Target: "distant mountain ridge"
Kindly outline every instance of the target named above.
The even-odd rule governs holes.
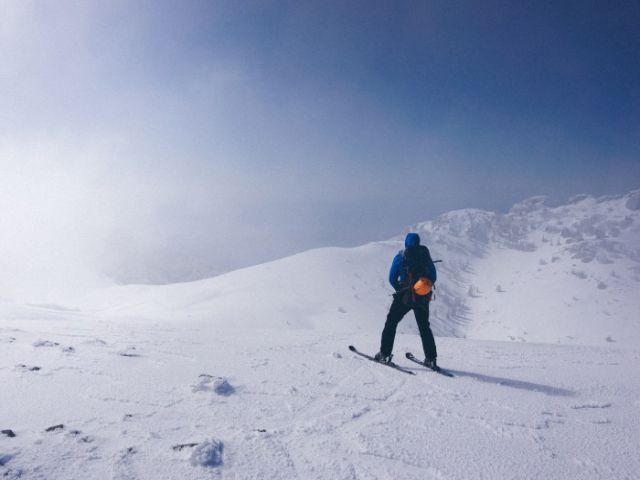
[[[419,233],[435,259],[441,259],[435,299],[431,306],[431,320],[437,335],[485,339],[560,343],[636,345],[640,338],[640,299],[640,189],[624,195],[595,198],[585,195],[574,197],[564,205],[548,206],[543,197],[533,197],[515,205],[505,214],[473,209],[453,211],[405,229]],[[231,323],[241,327],[264,326],[278,328],[316,328],[349,331],[381,329],[391,300],[387,276],[391,259],[403,246],[404,232],[389,241],[375,242],[356,248],[321,248],[203,280],[171,285],[136,285],[112,287],[85,299],[81,308],[140,318]],[[409,318],[401,323],[401,331],[415,331],[415,321]]]

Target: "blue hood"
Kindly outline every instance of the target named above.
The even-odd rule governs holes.
[[[420,245],[420,238],[418,234],[416,233],[409,233],[406,235],[405,242],[405,247],[416,246]]]

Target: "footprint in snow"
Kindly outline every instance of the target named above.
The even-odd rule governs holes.
[[[251,368],[254,369],[259,367],[268,366],[269,364],[269,360],[268,358],[265,358],[261,359],[257,359],[252,362]]]
[[[75,429],[70,429],[65,435],[66,437],[77,440],[77,442],[82,444],[83,443],[87,444],[89,443],[93,443],[95,439],[92,436],[88,435],[83,435],[83,432],[79,430]]]
[[[114,465],[113,480],[133,480],[138,478],[133,466],[133,458],[138,453],[135,447],[131,446],[119,452],[116,456],[116,460]]]

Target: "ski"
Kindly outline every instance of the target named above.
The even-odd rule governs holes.
[[[392,362],[386,363],[378,361],[373,357],[357,350],[355,346],[349,344],[349,350],[367,359],[376,363],[390,367],[394,369],[411,375],[415,375],[415,372],[404,368]]]
[[[406,358],[411,361],[416,363],[435,372],[448,377],[453,377],[455,376],[451,373],[437,366],[434,368],[428,367],[418,360],[411,352],[407,352],[406,354]]]

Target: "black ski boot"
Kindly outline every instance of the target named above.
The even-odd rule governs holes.
[[[393,358],[393,354],[385,355],[381,352],[377,352],[374,357],[375,361],[388,364],[392,362],[392,356]]]
[[[431,359],[425,358],[424,363],[423,361],[424,366],[433,370],[438,370],[439,368],[437,365],[436,358]]]

